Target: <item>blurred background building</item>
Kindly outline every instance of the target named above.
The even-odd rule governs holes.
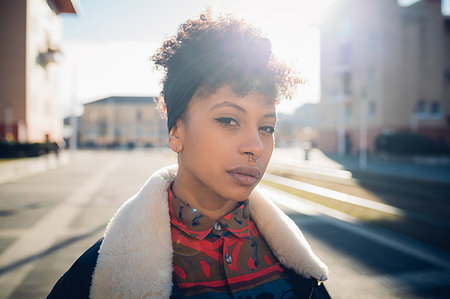
[[[350,0],[337,0],[330,11],[330,15],[321,27],[321,99],[318,109],[320,120],[317,124],[319,133],[318,144],[321,149],[328,152],[353,153],[363,150],[374,151],[376,136],[390,132],[411,132],[426,136],[445,147],[450,149],[450,19],[441,13],[441,0],[422,0],[408,7],[400,7],[394,0],[376,0],[372,1]]]
[[[277,131],[275,135],[277,147],[289,147],[303,145],[307,143],[314,146],[317,141],[317,109],[318,104],[312,103],[305,103],[294,111],[294,113],[290,115],[282,114],[278,114]]]
[[[166,121],[161,118],[155,104],[156,97],[125,97],[113,96],[84,104],[84,112],[80,119],[79,132],[79,144],[81,147],[102,148],[114,148],[155,147],[163,147],[167,142],[167,130]]]
[[[76,14],[74,4],[69,0],[15,0],[13,1],[0,1],[0,38],[1,42],[0,53],[0,139],[13,140],[24,142],[32,142],[61,141],[63,124],[60,109],[59,89],[60,83],[60,70],[58,64],[58,59],[62,37],[62,22],[60,14],[65,13]]]

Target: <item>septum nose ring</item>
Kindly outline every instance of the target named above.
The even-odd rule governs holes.
[[[259,158],[254,158],[254,154],[253,153],[249,153],[249,161],[252,162],[258,162]]]

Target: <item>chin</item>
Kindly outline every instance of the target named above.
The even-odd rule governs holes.
[[[255,186],[251,187],[236,187],[228,189],[224,194],[226,196],[222,196],[227,199],[238,202],[244,201],[249,198],[249,197]]]

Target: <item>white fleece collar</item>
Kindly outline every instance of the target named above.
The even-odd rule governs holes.
[[[169,166],[158,171],[150,177],[138,193],[125,202],[112,218],[107,226],[103,242],[100,249],[96,267],[93,276],[90,297],[95,299],[100,298],[169,298],[172,290],[172,247],[167,189],[170,183],[175,179],[177,166]],[[253,191],[250,197],[250,215],[275,255],[283,265],[308,278],[313,277],[322,281],[327,279],[328,271],[327,267],[313,252],[297,225],[272,202],[264,197],[258,191]]]

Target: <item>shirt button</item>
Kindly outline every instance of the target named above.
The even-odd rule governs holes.
[[[225,255],[225,259],[228,264],[231,264],[232,262],[232,258],[228,253]]]
[[[214,229],[217,231],[221,231],[221,227],[222,228],[220,223],[216,222],[215,224],[214,222]]]

